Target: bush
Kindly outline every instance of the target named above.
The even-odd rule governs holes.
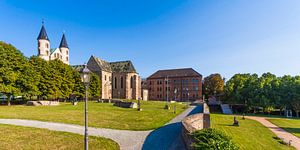
[[[199,130],[193,133],[192,134],[193,141],[192,148],[198,150],[237,150],[240,148],[234,144],[231,139],[231,138],[226,135],[221,131],[214,129],[202,129],[204,130]]]

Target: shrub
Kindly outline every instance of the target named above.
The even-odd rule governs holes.
[[[193,144],[191,145],[193,149],[200,150],[237,150],[240,148],[234,144],[231,139],[231,138],[226,135],[221,131],[214,129],[209,128],[211,129],[206,129],[195,131],[197,132],[192,133]]]

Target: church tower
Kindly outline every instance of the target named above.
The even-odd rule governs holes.
[[[42,24],[42,27],[40,31],[39,35],[37,39],[38,41],[38,56],[43,59],[48,61],[50,58],[50,42],[48,37],[44,26],[44,21]]]
[[[69,64],[69,49],[66,38],[64,32],[59,46],[59,47],[62,57],[62,59],[61,59],[65,64]]]

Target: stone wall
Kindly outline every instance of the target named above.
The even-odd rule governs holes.
[[[110,72],[105,71],[101,71],[100,80],[101,78],[101,85],[102,83],[101,88],[102,86],[101,91],[101,95],[102,99],[111,99],[112,97],[112,73]]]
[[[199,130],[207,128],[210,128],[210,115],[208,107],[206,103],[204,103],[203,106],[203,113],[200,113],[188,116],[183,119],[182,124],[183,125],[182,132],[182,136],[187,149],[190,150],[192,149],[190,145],[193,143],[193,138],[192,140],[191,134],[196,131]]]
[[[113,73],[113,77],[112,86],[113,86],[112,91],[113,98],[124,99],[137,99],[141,97],[141,83],[139,75],[136,73]],[[118,82],[115,82],[116,81]],[[122,81],[124,82],[121,82]]]
[[[29,106],[55,106],[59,105],[59,101],[28,101],[26,105]]]

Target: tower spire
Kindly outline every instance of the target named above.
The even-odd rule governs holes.
[[[66,37],[65,39],[65,34],[63,31],[63,35],[60,43],[59,49],[60,48],[62,47],[69,48],[67,42]]]
[[[43,39],[46,40],[50,41],[47,35],[46,30],[44,26],[44,18],[42,21],[42,26],[39,34],[37,38],[37,40]]]

